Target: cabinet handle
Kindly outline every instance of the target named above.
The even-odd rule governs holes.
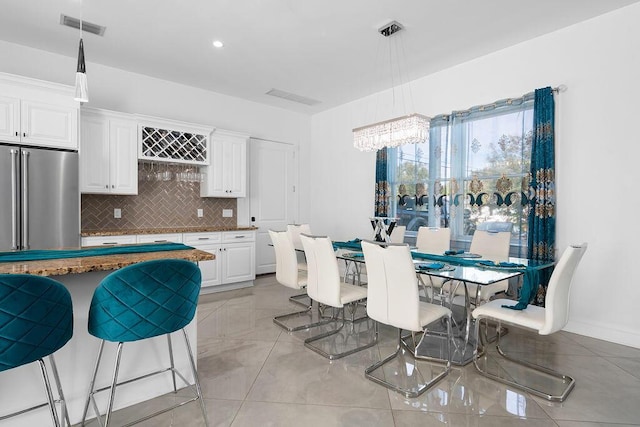
[[[19,133],[17,130],[15,133],[16,138],[18,135],[19,137]]]
[[[115,242],[104,242],[101,244],[106,245],[116,245],[119,243]]]
[[[166,238],[165,240],[154,240],[154,243],[160,243],[167,242]]]
[[[23,137],[26,137],[26,133],[27,132],[23,133]]]
[[[244,238],[247,236],[243,235],[236,235],[235,237],[236,239],[240,238]]]
[[[111,187],[114,188],[115,188],[115,185],[112,184]]]
[[[108,189],[109,188],[108,185],[104,185],[106,186],[104,187]]]
[[[201,237],[197,239],[201,241],[204,240],[209,240],[209,238],[207,237]]]

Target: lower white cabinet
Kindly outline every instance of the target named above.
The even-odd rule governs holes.
[[[183,243],[188,246],[211,253],[216,256],[214,260],[202,261],[198,262],[202,275],[202,287],[212,289],[217,286],[225,285],[240,284],[253,281],[255,277],[255,231],[181,233],[104,236],[82,237],[82,246],[102,246],[124,244],[147,243],[162,243],[166,242]]]
[[[222,254],[221,258],[222,266],[222,283],[229,283],[253,280],[255,279],[255,231],[247,231],[243,232],[222,232]]]
[[[217,232],[205,232],[201,233],[184,233],[184,244],[210,253],[217,257],[213,260],[201,261],[198,263],[202,274],[202,287],[205,288],[222,284],[220,263],[221,253],[221,233]]]
[[[137,239],[136,243],[165,243],[169,242],[178,243],[183,243],[183,233],[170,233],[168,234],[151,234],[137,235]]]
[[[215,260],[200,262],[202,274],[202,287],[209,287],[251,281],[255,279],[255,232],[251,231],[244,232],[200,233],[184,233],[184,244],[212,253],[216,256]]]
[[[88,246],[110,246],[128,244],[133,244],[137,243],[136,235],[119,235],[117,236],[90,236],[81,238],[81,244],[83,247]]]

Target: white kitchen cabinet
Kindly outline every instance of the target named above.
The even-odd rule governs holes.
[[[77,127],[78,108],[74,108],[62,105],[55,105],[28,100],[21,100],[21,120],[20,118],[22,136],[21,143],[30,145],[43,146],[48,146],[67,149],[78,149]]]
[[[26,145],[48,147],[72,150],[78,150],[78,113],[80,104],[73,100],[74,87],[5,73],[0,73],[0,128],[0,141]]]
[[[137,115],[139,123],[138,156],[140,160],[177,163],[195,165],[210,165],[209,137],[214,128],[206,126],[160,118]]]
[[[201,171],[205,174],[205,178],[201,185],[201,197],[216,197],[237,198],[246,196],[247,170],[247,155],[246,155],[248,135],[218,129],[214,133],[211,140],[212,157],[210,166],[203,167]]]
[[[0,101],[0,138],[4,141],[36,146],[41,146],[75,150],[78,146],[77,129],[77,116],[78,108],[64,105],[58,105],[37,101],[1,96]]]
[[[169,242],[176,243],[183,243],[183,237],[182,233],[168,233],[166,234],[145,234],[137,236],[137,243],[165,243]]]
[[[216,259],[198,262],[202,275],[202,288],[210,291],[215,289],[224,290],[240,287],[251,286],[255,277],[255,230],[245,231],[207,232],[183,233],[149,234],[109,236],[91,236],[82,238],[82,246],[105,246],[123,244],[148,243],[163,243],[168,242],[181,243],[213,254]]]
[[[20,99],[3,96],[0,96],[0,138],[2,141],[19,142],[21,138],[20,131]]]
[[[204,232],[202,233],[185,233],[183,236],[184,244],[210,253],[216,256],[214,260],[201,261],[198,263],[201,270],[202,278],[202,287],[205,288],[221,285],[222,283],[221,270],[220,266],[222,253],[221,240],[221,233],[217,232]]]
[[[255,231],[238,231],[236,232],[208,233],[184,233],[184,244],[212,253],[216,256],[216,260],[200,262],[203,277],[202,287],[225,285],[244,282],[252,282],[255,278]]]
[[[137,140],[137,122],[124,115],[107,111],[83,109],[81,119],[80,166],[80,188],[82,193],[134,195],[138,193]]]
[[[222,283],[229,283],[253,280],[255,279],[255,231],[239,231],[235,232],[222,232],[222,255],[221,259],[222,265]]]
[[[83,247],[88,246],[110,246],[128,244],[133,244],[137,243],[137,235],[118,235],[116,236],[87,236],[81,238],[81,244]]]

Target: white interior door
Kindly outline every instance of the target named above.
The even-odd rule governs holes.
[[[297,185],[297,148],[293,145],[257,139],[251,139],[250,148],[250,204],[249,208],[252,225],[259,228],[256,232],[256,274],[262,274],[275,272],[275,256],[268,233],[269,229],[281,231],[286,229],[287,224],[294,223],[297,217],[298,205],[296,189]]]

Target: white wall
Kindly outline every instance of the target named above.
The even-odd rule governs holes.
[[[638,189],[635,177],[640,150],[635,131],[640,95],[640,57],[637,53],[640,37],[640,3],[619,10],[420,79],[413,83],[412,93],[416,111],[428,115],[434,115],[523,94],[540,87],[565,84],[569,89],[556,97],[557,239],[560,252],[572,243],[589,242],[589,247],[574,281],[570,321],[567,330],[640,348],[640,323],[637,315],[640,291],[632,266],[640,257],[638,242],[640,238],[634,190]],[[342,239],[368,235],[371,231],[367,219],[373,213],[373,201],[375,156],[371,153],[361,153],[352,147],[352,128],[374,121],[362,114],[376,100],[374,96],[315,115],[312,119],[312,143],[302,157],[308,161],[309,176],[307,193],[311,227],[315,232]]]

